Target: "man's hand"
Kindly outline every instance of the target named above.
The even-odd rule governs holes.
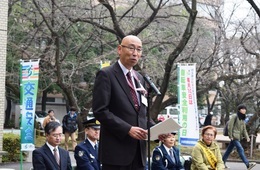
[[[145,130],[139,127],[133,126],[132,126],[129,132],[129,134],[132,138],[140,140],[144,140],[147,139],[147,130]]]

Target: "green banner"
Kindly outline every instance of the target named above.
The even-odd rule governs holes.
[[[21,67],[20,82],[21,82],[20,87],[20,93],[21,101],[20,105],[21,113],[20,117],[21,127],[20,126],[21,134],[21,151],[31,151],[35,149],[34,140],[34,123],[35,113],[37,94],[38,88],[39,66],[39,60],[35,61],[27,61],[21,60],[21,64],[20,62]]]

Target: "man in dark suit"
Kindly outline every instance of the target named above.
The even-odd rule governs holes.
[[[146,143],[145,139],[147,138],[147,123],[146,112],[147,100],[144,95],[145,91],[144,86],[144,79],[139,73],[133,70],[133,66],[136,65],[142,54],[142,42],[138,37],[131,35],[124,37],[117,49],[119,60],[114,64],[99,71],[96,76],[93,94],[93,112],[97,120],[100,120],[101,126],[99,148],[99,157],[102,164],[102,170],[143,170],[146,163]],[[132,72],[129,79],[128,72]]]
[[[100,123],[98,120],[94,119],[91,119],[84,122],[83,123],[85,126],[85,130],[86,138],[84,142],[82,142],[75,147],[75,151],[74,155],[77,165],[77,170],[101,170],[100,163],[100,162],[98,159],[98,152],[97,154],[98,147],[98,143],[100,132]]]
[[[61,141],[62,133],[62,129],[61,125],[57,122],[50,122],[44,127],[46,138],[46,143],[41,147],[33,151],[32,162],[33,160],[33,168],[36,170],[72,170],[71,162],[69,154],[69,152],[59,147],[58,147]]]

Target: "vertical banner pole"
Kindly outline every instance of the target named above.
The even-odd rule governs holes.
[[[20,111],[19,122],[20,126],[19,124],[20,128],[20,138],[22,134],[21,131],[22,126],[21,128],[22,117],[21,106],[23,100],[23,96],[21,94],[23,93],[22,82],[22,66],[20,63]],[[20,148],[20,170],[23,170],[23,155],[21,150],[21,146]]]

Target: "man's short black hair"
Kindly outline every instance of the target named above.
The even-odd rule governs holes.
[[[239,104],[241,105],[238,105],[237,109],[238,111],[242,109],[243,109],[247,110],[246,106],[243,104]]]
[[[52,112],[54,112],[54,110],[50,110],[49,109],[48,114]]]
[[[60,126],[61,126],[60,123],[59,123],[55,121],[52,121],[48,123],[47,124],[44,129],[45,133],[45,134],[49,134],[54,131]]]
[[[71,106],[70,111],[76,111],[78,110],[74,107],[72,107]]]

